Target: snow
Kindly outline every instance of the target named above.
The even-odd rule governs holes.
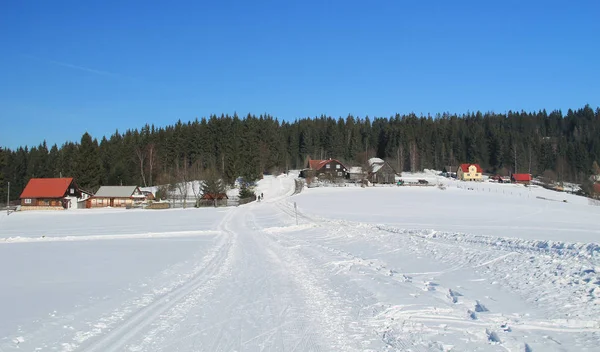
[[[488,183],[465,183],[438,177],[433,170],[418,174],[404,174],[402,178],[429,179],[446,185],[445,191],[435,187],[369,187],[311,188],[293,196],[296,173],[266,177],[257,184],[255,192],[264,194],[264,201],[228,208],[149,210],[85,209],[67,212],[18,212],[0,217],[0,351],[451,351],[531,351],[596,350],[600,334],[600,235],[597,224],[600,207],[590,206],[584,198],[540,188]]]

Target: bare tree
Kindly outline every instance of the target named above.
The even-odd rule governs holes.
[[[149,170],[149,185],[153,187],[153,179],[154,167],[156,163],[156,159],[155,144],[153,143],[149,143],[146,147],[148,164]]]
[[[397,152],[397,172],[400,173],[403,171],[404,171],[404,147],[401,145],[403,144],[399,144]]]
[[[410,146],[410,161],[411,165],[410,165],[412,173],[417,171],[418,154],[417,156],[417,146],[415,141],[411,141]]]
[[[513,173],[517,173],[517,146],[515,142],[513,146],[514,154],[514,169]]]
[[[135,150],[136,155],[139,163],[140,168],[140,172],[144,186],[144,187],[148,187],[147,186],[145,175],[144,164],[146,157],[146,153],[144,149],[145,148],[137,147]]]
[[[183,200],[183,208],[187,208],[187,200],[189,193],[189,189],[188,185],[189,179],[188,168],[187,164],[188,164],[186,156],[184,158],[182,167],[177,160],[176,164],[175,177],[176,177],[175,184],[180,196]]]
[[[201,181],[203,177],[202,167],[202,163],[198,160],[191,166],[189,170],[188,177],[190,180],[190,186],[196,203],[197,205],[202,197],[203,193],[202,192],[202,188],[203,182]]]

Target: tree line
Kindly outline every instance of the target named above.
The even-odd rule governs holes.
[[[86,132],[78,142],[67,142],[60,146],[43,143],[33,148],[0,149],[0,199],[6,199],[6,182],[11,181],[11,198],[16,200],[29,179],[35,177],[75,177],[79,186],[92,192],[102,185],[165,185],[187,180],[199,179],[208,174],[218,174],[226,184],[241,176],[248,180],[258,179],[262,173],[302,168],[309,156],[315,159],[336,158],[348,166],[363,165],[369,157],[378,157],[386,160],[398,171],[441,170],[447,165],[453,166],[465,162],[479,163],[486,172],[504,174],[517,172],[550,177],[558,181],[584,182],[594,172],[592,164],[600,158],[600,108],[593,109],[587,105],[580,109],[567,111],[508,112],[503,114],[488,112],[470,112],[460,115],[447,113],[423,116],[410,114],[379,118],[348,116],[342,119],[323,116],[283,122],[270,115],[215,115],[185,123],[181,121],[166,127],[146,126],[95,139]]]

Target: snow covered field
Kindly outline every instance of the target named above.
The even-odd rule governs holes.
[[[600,251],[597,221],[600,209],[575,196],[519,186],[449,182],[446,191],[431,187],[313,188],[292,197],[294,177],[267,177],[258,185],[266,200],[234,208],[173,210],[86,210],[56,213],[31,212],[0,216],[0,351],[597,351],[600,338]],[[299,210],[297,219],[293,202]]]

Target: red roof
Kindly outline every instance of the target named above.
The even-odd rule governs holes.
[[[333,159],[328,159],[326,160],[309,160],[309,169],[316,170],[318,170],[322,168],[327,164],[333,161],[336,161],[346,169],[347,169],[345,165],[342,164],[339,160]]]
[[[469,172],[469,167],[472,165],[476,166],[477,171],[478,173],[482,173],[482,169],[479,164],[461,164],[460,167],[461,168],[463,172]]]
[[[530,174],[512,174],[512,177],[514,181],[519,182],[528,182],[532,180],[532,178]]]
[[[73,178],[31,178],[20,197],[21,199],[26,198],[62,198],[66,193],[68,188],[73,181]]]
[[[317,170],[321,168],[322,166],[321,164],[327,160],[309,160],[309,168],[315,170]]]
[[[217,200],[228,199],[228,196],[225,194],[227,193],[205,193],[201,198],[201,199],[206,200]]]

